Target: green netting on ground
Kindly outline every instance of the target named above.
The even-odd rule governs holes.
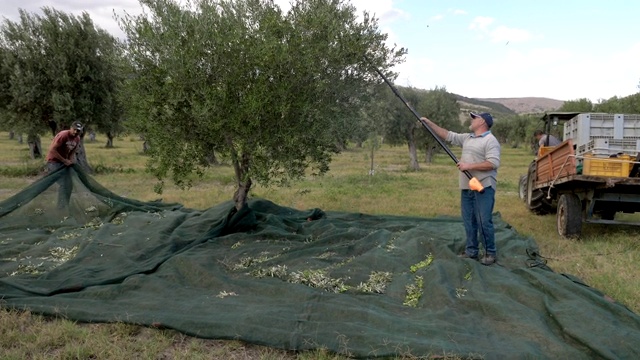
[[[299,350],[323,348],[357,357],[370,357],[409,354],[416,356],[441,355],[493,358],[640,358],[640,317],[574,278],[553,272],[542,263],[534,240],[520,236],[496,214],[494,218],[500,258],[497,265],[486,267],[472,260],[456,257],[464,248],[463,226],[459,218],[427,218],[291,209],[263,200],[251,200],[247,208],[235,213],[233,203],[223,203],[203,211],[184,208],[178,204],[149,203],[123,198],[105,189],[86,175],[71,168],[48,175],[0,205],[0,304],[5,308],[14,308],[86,322],[120,322],[172,328],[193,336],[220,339],[237,339],[278,348]]]

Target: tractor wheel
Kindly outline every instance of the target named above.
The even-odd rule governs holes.
[[[577,195],[573,194],[564,194],[559,197],[556,219],[557,217],[557,228],[559,235],[566,238],[577,237],[581,234],[582,220],[582,208],[581,201]]]
[[[547,193],[541,189],[534,189],[535,180],[536,176],[536,164],[532,163],[529,168],[526,185],[526,194],[525,201],[529,210],[533,212],[538,215],[545,215],[551,213],[553,213],[555,209],[553,205],[551,200],[547,199]]]
[[[527,175],[521,175],[519,181],[519,198],[526,203],[527,189]]]

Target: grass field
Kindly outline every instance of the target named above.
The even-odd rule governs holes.
[[[408,155],[406,147],[383,147],[374,156],[375,176],[368,175],[371,161],[370,150],[352,148],[335,157],[329,173],[323,177],[309,177],[288,188],[266,188],[258,186],[251,190],[251,196],[265,198],[281,205],[301,209],[320,208],[324,210],[429,217],[440,215],[459,215],[459,191],[457,187],[457,170],[446,153],[437,155],[432,164],[421,163],[421,171],[408,171]],[[215,341],[192,338],[169,330],[148,329],[126,324],[78,324],[64,320],[52,320],[27,313],[2,310],[0,314],[0,359],[53,359],[89,358],[112,359],[131,358],[156,359],[342,359],[338,356],[321,351],[301,353],[291,353],[233,341]],[[581,239],[568,240],[560,237],[555,228],[555,215],[537,216],[530,213],[518,197],[518,177],[524,173],[533,156],[525,150],[504,147],[502,151],[502,165],[500,169],[495,210],[520,233],[535,239],[550,267],[557,272],[573,274],[636,312],[640,313],[640,278],[637,265],[640,261],[640,227],[624,226],[584,225]],[[160,197],[167,202],[179,202],[190,208],[204,209],[232,198],[234,188],[233,169],[227,164],[212,167],[202,179],[196,179],[192,188],[182,190],[168,183],[162,196],[152,192],[157,179],[145,171],[146,157],[141,154],[142,142],[134,138],[118,138],[113,149],[104,148],[105,139],[98,137],[98,141],[86,144],[89,163],[97,170],[96,180],[117,194],[142,200],[154,200]],[[37,169],[43,165],[43,160],[29,160],[27,146],[8,139],[8,133],[0,133],[0,200],[10,197],[35,180]],[[47,146],[51,139],[43,138],[43,146]]]

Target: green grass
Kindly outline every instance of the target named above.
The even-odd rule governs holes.
[[[253,187],[250,196],[265,198],[282,205],[300,209],[320,208],[324,210],[429,217],[440,215],[459,216],[458,172],[447,154],[437,154],[432,164],[421,163],[420,172],[409,171],[407,148],[384,146],[375,153],[375,176],[369,176],[370,160],[369,150],[352,148],[335,157],[329,173],[323,177],[310,176],[286,188]],[[293,353],[232,341],[217,341],[192,338],[172,331],[121,324],[77,324],[64,320],[53,320],[23,312],[0,311],[0,359],[48,359],[91,358],[110,359],[135,358],[208,359],[344,359],[324,351]],[[530,213],[518,197],[518,178],[524,173],[533,157],[527,150],[504,146],[496,199],[496,211],[521,234],[531,237],[538,243],[541,253],[555,271],[574,275],[638,313],[640,309],[640,278],[636,275],[640,260],[640,227],[624,226],[584,225],[581,239],[566,240],[556,233],[555,215],[537,216]],[[116,139],[114,149],[105,149],[103,139],[86,145],[89,162],[97,169],[96,180],[117,194],[142,200],[153,200],[162,197],[165,202],[179,202],[190,208],[204,209],[232,198],[234,187],[233,169],[227,164],[213,167],[187,191],[167,183],[162,196],[152,192],[157,179],[144,170],[148,157],[141,155],[142,142],[132,137]],[[27,146],[8,139],[8,134],[0,132],[0,200],[10,197],[37,179],[39,172],[30,170],[42,168],[43,160],[29,160]],[[43,138],[45,148],[51,138]],[[440,357],[451,358],[446,354],[433,354]],[[412,359],[411,353],[401,358]]]

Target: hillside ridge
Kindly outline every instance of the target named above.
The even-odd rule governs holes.
[[[564,101],[550,98],[540,97],[520,97],[518,98],[479,98],[475,99],[484,103],[491,102],[499,104],[518,114],[537,113],[545,113],[543,112],[558,110],[564,103]]]

